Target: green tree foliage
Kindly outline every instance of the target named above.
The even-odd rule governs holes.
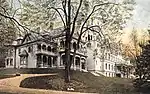
[[[65,80],[66,82],[70,82],[70,71],[71,63],[72,63],[70,59],[71,43],[72,40],[74,35],[78,32],[77,43],[77,48],[79,44],[82,36],[86,31],[90,31],[99,33],[103,31],[108,32],[114,32],[112,33],[107,33],[110,35],[119,31],[123,26],[126,22],[127,19],[131,17],[131,13],[130,13],[133,9],[134,0],[121,0],[117,1],[109,0],[42,0],[36,1],[38,0],[34,0],[28,1],[30,0],[22,2],[23,7],[22,8],[22,9],[20,21],[25,25],[35,30],[38,29],[47,30],[55,28],[62,27],[64,30],[66,34],[65,41],[65,54],[66,58],[65,63]],[[74,58],[77,49],[74,49]],[[94,27],[98,27],[98,29],[94,29]]]
[[[5,45],[8,44],[12,43],[12,42],[15,38],[15,30],[16,30],[14,26],[14,23],[11,22],[11,20],[7,19],[4,17],[0,15],[0,66],[4,66],[4,59],[6,54],[5,53],[6,49],[7,49]],[[8,2],[5,0],[0,0],[0,13],[5,14],[9,14],[10,9],[9,6]]]
[[[14,25],[11,21],[11,20],[4,18],[6,17],[0,16],[0,43],[1,41],[0,46],[4,46],[4,45],[12,42],[12,41],[15,37],[15,29]],[[9,14],[10,9],[9,6],[8,2],[5,0],[0,0],[0,13],[5,14]]]
[[[62,6],[61,4],[63,0],[37,0],[32,0],[28,1],[24,0],[22,3],[22,7],[21,8],[22,10],[20,16],[21,16],[20,19],[21,23],[35,30],[37,29],[48,30],[53,28],[62,27],[63,27],[63,24],[57,12],[53,10],[49,10],[50,7],[61,8]],[[135,1],[133,0],[119,0],[116,2],[112,0],[111,4],[112,3],[115,3],[119,5],[109,4],[108,4],[101,6],[95,8],[96,11],[94,12],[88,20],[87,25],[99,25],[105,32],[107,34],[112,37],[117,34],[121,34],[120,30],[125,27],[126,23],[132,16],[133,6],[135,3]],[[77,19],[77,24],[79,25],[83,24],[84,21],[89,14],[95,6],[101,3],[106,3],[110,1],[111,0],[83,0],[83,2],[81,8],[79,12],[79,15]],[[80,0],[72,0],[71,3],[72,1],[71,7],[72,5],[71,12],[72,10],[71,16],[72,14],[72,20],[73,22],[73,17],[75,17],[75,13],[80,2]],[[60,13],[64,18],[64,16],[63,12],[62,12],[60,8]]]
[[[149,84],[150,78],[150,53],[149,55],[150,51],[150,43],[149,43],[145,45],[141,45],[142,49],[142,51],[140,55],[140,56],[137,57],[136,64],[136,70],[135,74],[137,77],[137,79],[135,81],[135,86],[139,88],[141,90],[145,90],[146,88],[146,92],[149,87],[150,89],[150,82]]]

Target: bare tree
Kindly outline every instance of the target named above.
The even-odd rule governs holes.
[[[122,14],[126,12],[128,13],[126,14],[130,14],[130,11],[133,8],[128,8],[128,6],[126,5],[131,4],[131,6],[134,2],[135,1],[131,0],[131,2],[127,2],[127,0],[124,1],[120,3],[121,2],[116,2],[112,1],[112,2],[105,0],[95,0],[91,1],[85,0],[76,0],[78,1],[72,0],[63,0],[57,1],[59,0],[53,0],[53,2],[50,1],[45,3],[45,5],[42,4],[41,6],[44,6],[47,14],[50,14],[50,17],[49,15],[46,17],[51,18],[53,18],[53,16],[60,18],[61,22],[62,22],[62,26],[64,30],[66,35],[65,40],[65,58],[66,56],[65,65],[65,81],[66,83],[70,82],[70,68],[73,61],[71,61],[70,56],[71,46],[71,42],[73,38],[75,33],[77,33],[78,34],[77,39],[77,43],[74,52],[73,59],[77,50],[82,38],[82,35],[88,31],[95,32],[99,34],[99,35],[103,34],[102,30],[108,30],[117,32],[123,27],[121,26],[127,22],[124,20],[128,19],[127,15]],[[28,24],[21,24],[12,16],[10,16],[6,14],[0,13],[0,16],[2,16],[9,19],[17,24],[17,25],[22,27],[25,31],[28,30],[30,29],[24,26]],[[41,3],[36,1],[36,3]],[[27,11],[31,12],[32,11],[26,10]],[[33,21],[31,22],[37,22],[35,21],[37,20]],[[97,21],[99,22],[95,23],[93,23]],[[31,6],[33,6],[32,3]],[[37,11],[36,11],[37,13],[39,12]],[[128,16],[130,17],[132,15]],[[35,0],[31,0],[33,1]],[[111,29],[110,27],[111,25]]]

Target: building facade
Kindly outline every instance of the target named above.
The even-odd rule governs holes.
[[[6,68],[64,68],[65,62],[65,48],[64,50],[65,44],[65,36],[62,34],[52,34],[53,36],[50,35],[45,33],[45,34],[38,35],[36,34],[28,34],[23,38],[19,38],[13,42],[13,43],[8,51],[5,61]],[[84,48],[80,48],[75,55],[74,64],[72,64],[71,68],[75,70],[87,70],[86,60],[87,56],[85,55]],[[73,39],[71,49],[72,49],[70,55],[72,59],[73,56],[73,51],[74,47],[72,46],[76,43],[76,39]],[[55,30],[54,32],[56,33]]]
[[[60,30],[54,30],[49,33],[45,32],[40,34],[33,34],[31,33],[26,35],[22,38],[18,38],[18,39],[14,41],[12,45],[9,45],[10,49],[9,48],[5,62],[6,68],[64,68],[65,64],[65,34]],[[109,47],[111,43],[107,43],[108,40],[104,40],[97,35],[96,33],[92,33],[88,32],[89,33],[85,33],[78,48],[79,48],[76,52],[76,54],[74,60],[74,64],[72,64],[71,68],[75,70],[85,71],[89,71],[104,75],[104,76],[111,77],[124,77],[129,78],[130,76],[130,66],[132,66],[129,61],[126,61],[122,56],[119,50],[115,47]],[[75,46],[76,48],[77,39],[74,37],[71,43],[71,55],[70,53],[71,61],[73,58],[73,53]],[[113,49],[110,48],[115,48]]]

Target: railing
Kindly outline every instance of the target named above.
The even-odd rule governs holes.
[[[49,55],[53,55],[53,56],[57,54],[55,52],[51,52],[46,50],[38,50],[37,49],[36,54],[41,53],[48,54]]]

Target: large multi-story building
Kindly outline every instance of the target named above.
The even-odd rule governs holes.
[[[65,44],[65,36],[63,32],[60,33],[60,30],[56,29],[58,30],[54,30],[50,33],[37,34],[31,33],[26,35],[22,38],[18,38],[18,39],[14,41],[12,45],[9,45],[10,49],[8,50],[8,54],[6,58],[6,68],[47,68],[51,67],[55,68],[56,67],[60,68],[64,68],[65,52],[65,48],[64,50]],[[75,56],[75,61],[71,68],[72,68],[75,70],[87,70],[86,60],[87,56],[85,54],[84,47],[82,47],[82,45],[83,43],[80,44],[81,47],[78,51],[77,49],[77,53]],[[76,42],[76,41],[75,37],[72,42],[71,51],[71,58],[72,58],[74,46]]]
[[[64,64],[65,58],[65,48],[64,50],[65,44],[65,33],[60,29],[55,29],[57,30],[52,30],[50,33],[46,32],[38,34],[33,33],[27,34],[22,38],[22,37],[18,38],[14,41],[12,45],[9,45],[8,55],[7,56],[5,60],[6,62],[5,61],[6,68],[64,68],[65,62]],[[102,74],[102,75],[110,77],[117,77],[115,76],[122,77],[130,77],[130,66],[132,66],[129,61],[124,60],[119,50],[110,43],[107,43],[108,39],[103,39],[99,37],[96,33],[92,33],[88,32],[88,33],[84,34],[80,43],[79,48],[76,52],[76,54],[74,60],[74,64],[72,64],[71,68],[75,70],[80,70],[80,71],[84,70]],[[71,43],[71,52],[70,57],[72,61],[73,56],[73,52],[76,45],[77,40],[75,36]],[[129,71],[124,71],[124,70],[128,70]],[[115,43],[112,44],[115,45]]]

